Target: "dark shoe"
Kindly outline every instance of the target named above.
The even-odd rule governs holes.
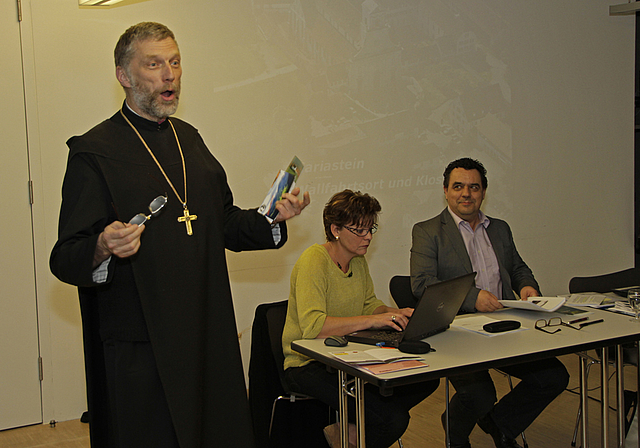
[[[450,448],[471,448],[471,446],[469,442],[467,441],[466,443],[462,444],[453,444],[453,442],[450,446]]]
[[[478,425],[484,432],[488,434],[493,438],[496,448],[522,448],[516,441],[516,440],[508,437],[499,429],[489,414],[488,414],[478,420]]]
[[[461,444],[452,443],[450,444],[450,448],[471,448],[470,442],[467,439],[467,441]],[[445,431],[445,438],[446,436],[446,420],[445,422],[446,417],[446,413],[441,414],[441,420],[443,428]]]
[[[340,423],[335,423],[328,426],[323,429],[324,434],[327,442],[331,448],[340,448],[341,444],[340,427]],[[349,448],[357,448],[353,444],[349,443]]]

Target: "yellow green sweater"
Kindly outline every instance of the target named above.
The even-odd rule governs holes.
[[[285,357],[284,368],[297,367],[307,364],[311,359],[291,349],[291,342],[300,339],[315,339],[320,332],[327,316],[336,317],[348,317],[371,314],[384,303],[375,296],[373,284],[364,255],[352,258],[347,274],[342,272],[331,259],[323,245],[315,244],[303,252],[293,268],[290,281],[290,290],[287,316],[282,338],[283,350]]]

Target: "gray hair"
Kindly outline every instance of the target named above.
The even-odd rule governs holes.
[[[175,42],[175,37],[173,33],[169,28],[162,24],[154,22],[142,22],[128,28],[120,37],[116,45],[114,52],[115,63],[116,67],[122,67],[127,73],[134,51],[134,44],[141,41],[150,40],[159,41],[168,38],[172,38]]]

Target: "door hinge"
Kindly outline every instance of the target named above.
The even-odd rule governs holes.
[[[31,180],[28,181],[28,186],[29,202],[32,206],[34,204],[33,185],[33,181]]]
[[[22,13],[21,4],[21,0],[16,0],[17,2],[17,7],[18,21],[21,22],[22,20]]]
[[[43,373],[43,362],[42,357],[38,357],[39,378],[39,380],[42,382],[44,378]]]

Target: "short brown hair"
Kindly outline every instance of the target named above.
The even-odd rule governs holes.
[[[114,52],[115,63],[116,67],[122,67],[127,73],[129,64],[132,58],[134,50],[134,44],[138,42],[150,39],[156,41],[163,40],[167,38],[172,38],[175,42],[175,37],[173,33],[169,28],[162,24],[154,22],[142,22],[128,28],[120,37],[116,45]]]
[[[333,241],[335,238],[331,231],[331,224],[341,228],[347,225],[367,226],[371,226],[377,223],[378,215],[381,211],[381,206],[377,199],[365,193],[358,191],[347,190],[334,194],[324,207],[323,218],[325,233],[327,241]]]

